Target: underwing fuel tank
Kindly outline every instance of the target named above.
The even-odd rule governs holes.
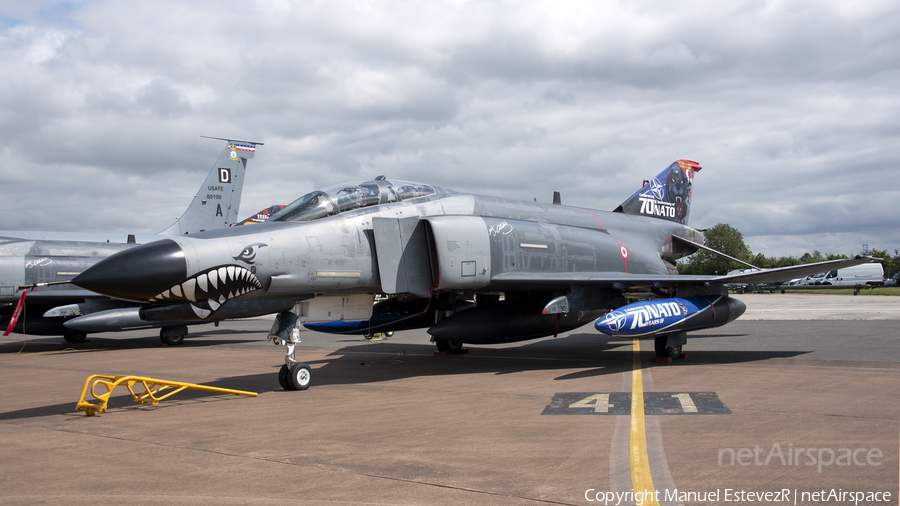
[[[139,328],[153,326],[140,319],[139,307],[131,307],[127,308],[120,308],[102,311],[80,316],[64,322],[63,325],[68,329],[85,332],[102,332],[126,329]]]
[[[209,316],[210,311],[193,304],[179,304],[151,307],[136,307],[118,308],[91,313],[65,321],[63,325],[66,329],[84,332],[100,332],[169,326],[179,324],[191,324],[210,323],[225,319],[246,317],[267,313],[274,313],[291,309],[299,297],[282,297],[278,298],[244,300],[233,300],[224,305],[213,317]]]
[[[469,308],[444,319],[428,329],[428,333],[437,339],[473,344],[494,344],[527,340],[552,335],[556,332],[562,332],[574,329],[590,322],[606,311],[574,311],[561,316],[557,325],[557,315],[541,314],[540,310],[498,306]]]
[[[746,305],[739,300],[723,295],[712,295],[684,298],[671,298],[636,302],[619,308],[606,314],[603,318],[598,319],[594,326],[599,332],[615,337],[629,338],[644,337],[719,327],[736,319],[744,313]]]
[[[393,297],[374,304],[372,317],[367,320],[333,321],[306,323],[302,324],[308,329],[325,333],[365,335],[375,333],[415,329],[429,327],[435,320],[435,309],[428,310],[432,305],[429,299],[422,298],[407,302],[400,301]]]

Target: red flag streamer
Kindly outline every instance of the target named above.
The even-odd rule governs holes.
[[[27,292],[27,287],[23,292],[12,315],[11,319],[7,328],[3,336],[5,337],[9,335],[15,326],[24,306],[24,302]]]

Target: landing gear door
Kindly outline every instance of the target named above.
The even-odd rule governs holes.
[[[490,280],[491,253],[489,237],[485,222],[481,217],[463,216],[440,216],[427,218],[432,230],[438,274],[438,290],[451,289],[477,289],[486,286]]]
[[[429,297],[433,283],[432,265],[429,250],[427,235],[427,224],[416,217],[398,219],[392,218],[374,217],[373,227],[380,278],[383,292],[387,294],[410,293],[423,297]]]

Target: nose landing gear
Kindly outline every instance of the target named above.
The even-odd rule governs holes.
[[[278,314],[267,339],[278,345],[286,347],[285,363],[280,369],[278,375],[279,384],[286,390],[305,390],[309,388],[312,378],[311,368],[308,364],[296,361],[295,357],[296,345],[300,343],[299,332],[297,325],[298,316],[291,312],[284,312]]]

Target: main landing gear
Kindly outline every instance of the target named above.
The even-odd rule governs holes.
[[[463,343],[456,341],[452,341],[443,339],[439,339],[435,338],[433,340],[439,352],[443,352],[456,353],[460,352],[463,348]]]
[[[296,361],[295,356],[296,345],[300,343],[299,330],[296,325],[298,319],[297,315],[291,312],[284,312],[278,314],[268,337],[274,344],[286,347],[285,363],[280,369],[278,375],[279,384],[286,390],[307,390],[311,384],[312,376],[311,368],[308,364]]]
[[[70,343],[83,343],[87,341],[87,334],[84,332],[70,332],[68,331],[63,334],[65,340]]]
[[[160,340],[162,344],[170,346],[183,344],[184,340],[188,333],[188,327],[184,324],[179,326],[163,327],[160,331]]]
[[[655,351],[658,358],[666,358],[675,359],[680,358],[682,351],[682,347],[686,342],[686,333],[682,332],[678,333],[658,336],[655,337]]]

